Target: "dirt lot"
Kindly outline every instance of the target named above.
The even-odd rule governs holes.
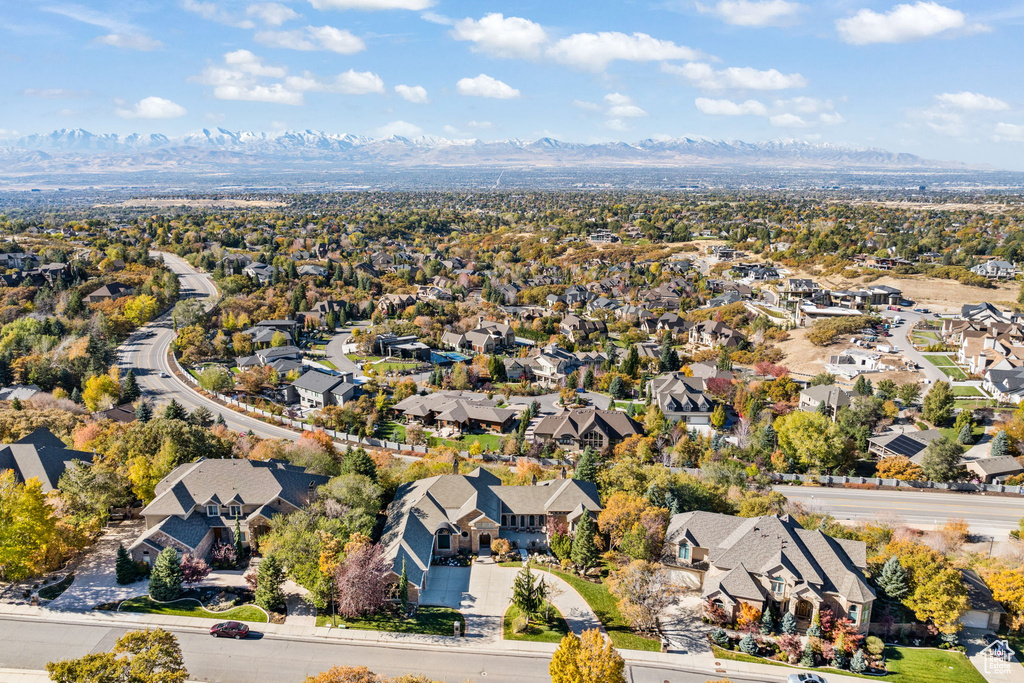
[[[837,355],[846,349],[860,348],[846,341],[826,347],[820,347],[813,345],[806,340],[806,328],[790,330],[790,339],[776,345],[786,354],[782,363],[794,373],[813,375],[823,372],[830,356]],[[870,373],[865,375],[874,383],[883,379],[892,379],[899,384],[919,381],[922,377],[917,371],[894,371]],[[901,355],[883,354],[881,362],[886,365],[902,368],[903,360]],[[840,384],[847,384],[844,380]]]

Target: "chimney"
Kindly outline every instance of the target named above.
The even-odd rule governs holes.
[[[563,480],[567,478],[567,471],[565,466],[562,466],[559,471],[559,475],[558,478]]]
[[[452,464],[452,474],[457,475],[459,474],[459,462],[458,457],[454,457]]]
[[[532,479],[531,481],[533,485],[535,485],[539,482],[538,481],[536,474],[532,475]]]

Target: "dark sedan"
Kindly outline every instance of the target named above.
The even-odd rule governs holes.
[[[249,627],[242,623],[234,621],[216,623],[210,629],[210,634],[215,637],[231,637],[237,639],[245,638],[249,633]]]

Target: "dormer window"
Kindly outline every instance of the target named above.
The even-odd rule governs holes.
[[[230,516],[237,518],[242,515],[242,507],[239,505],[230,505]]]
[[[219,505],[207,505],[207,517],[214,517],[219,516],[220,512]]]
[[[775,595],[782,595],[784,591],[785,584],[783,580],[779,578],[771,578],[771,589]]]
[[[691,547],[686,544],[680,544],[678,554],[679,559],[689,561],[691,558]]]

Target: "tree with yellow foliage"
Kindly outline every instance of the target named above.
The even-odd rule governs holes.
[[[890,456],[880,459],[876,468],[876,475],[881,478],[889,478],[904,481],[923,481],[925,477],[924,473],[920,466],[913,462],[907,456],[898,455],[894,456]]]
[[[19,581],[43,570],[48,547],[55,539],[57,521],[42,491],[42,485],[36,477],[23,484],[17,482],[13,470],[0,471],[0,578],[9,581]]]
[[[131,298],[125,303],[124,310],[124,314],[126,318],[137,326],[142,326],[149,322],[156,315],[158,308],[158,302],[152,295],[142,294]]]
[[[109,408],[116,403],[120,392],[120,387],[116,367],[112,367],[109,374],[92,376],[86,381],[85,388],[82,394],[83,401],[88,409],[93,412]]]
[[[597,629],[584,631],[579,638],[573,633],[567,634],[561,641],[549,666],[549,673],[552,683],[625,683],[624,660]]]

